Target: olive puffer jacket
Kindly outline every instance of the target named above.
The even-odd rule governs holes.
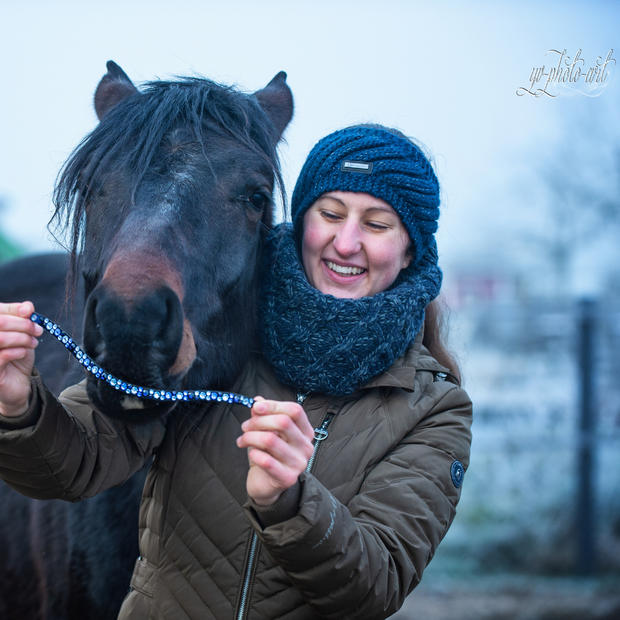
[[[248,468],[247,453],[236,446],[241,423],[250,416],[247,407],[222,403],[173,412],[168,421],[139,426],[121,425],[92,410],[82,384],[66,390],[58,402],[36,379],[37,396],[44,409],[34,427],[0,431],[0,474],[12,487],[31,497],[81,500],[123,482],[154,453],[155,458],[144,489],[140,520],[140,550],[130,590],[119,613],[122,619],[307,619],[322,618],[381,619],[395,613],[417,583],[454,518],[461,482],[450,473],[456,460],[467,469],[470,447],[471,401],[452,376],[431,357],[418,341],[387,371],[348,397],[309,394],[303,405],[312,426],[324,429],[310,471],[300,476],[301,498],[295,515],[266,527],[248,502],[245,484]],[[295,390],[280,383],[262,358],[253,358],[237,381],[235,392],[281,400],[295,400]]]

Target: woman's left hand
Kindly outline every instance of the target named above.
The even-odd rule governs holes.
[[[302,407],[298,403],[266,400],[259,396],[255,400],[251,413],[251,417],[242,424],[243,435],[237,439],[237,445],[242,448],[247,448],[250,467],[246,484],[248,494],[258,506],[268,506],[273,504],[285,490],[296,484],[299,476],[305,469],[312,454],[314,431]]]

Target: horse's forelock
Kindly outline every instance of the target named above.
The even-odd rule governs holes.
[[[53,197],[55,208],[49,227],[58,240],[66,239],[69,251],[75,259],[82,251],[84,218],[86,205],[96,196],[97,185],[104,182],[107,176],[123,169],[130,179],[132,197],[147,173],[165,136],[178,123],[186,124],[201,145],[204,154],[208,161],[208,148],[203,139],[205,128],[238,141],[260,157],[271,169],[283,201],[285,196],[276,146],[279,134],[272,122],[253,96],[202,78],[193,77],[170,81],[158,81],[147,83],[138,96],[133,96],[121,102],[110,111],[96,128],[76,148],[60,172]]]

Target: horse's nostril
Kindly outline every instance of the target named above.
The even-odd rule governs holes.
[[[184,319],[181,302],[175,292],[165,285],[146,294],[143,289],[138,296],[120,295],[103,284],[93,291],[87,302],[84,330],[84,347],[87,353],[100,363],[110,365],[110,372],[121,368],[125,373],[124,378],[134,380],[138,378],[129,375],[146,373],[150,376],[164,376],[174,364],[182,344]]]
[[[177,308],[176,307],[172,298],[168,296],[165,301],[166,311],[166,316],[164,322],[164,328],[168,324],[174,319],[175,312]]]
[[[163,297],[165,308],[165,315],[161,327],[160,336],[164,342],[169,346],[177,342],[177,349],[180,343],[182,337],[183,315],[183,310],[179,299],[175,293],[170,289],[164,289],[159,292]]]

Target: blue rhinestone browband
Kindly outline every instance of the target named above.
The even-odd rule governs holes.
[[[40,325],[65,346],[81,365],[98,379],[104,381],[113,388],[134,397],[159,401],[211,401],[237,403],[251,408],[254,402],[253,398],[233,393],[208,390],[194,390],[174,391],[158,390],[137,386],[123,381],[108,373],[89,358],[85,352],[74,342],[72,338],[57,325],[49,319],[37,313],[33,313],[30,318],[35,323]]]

